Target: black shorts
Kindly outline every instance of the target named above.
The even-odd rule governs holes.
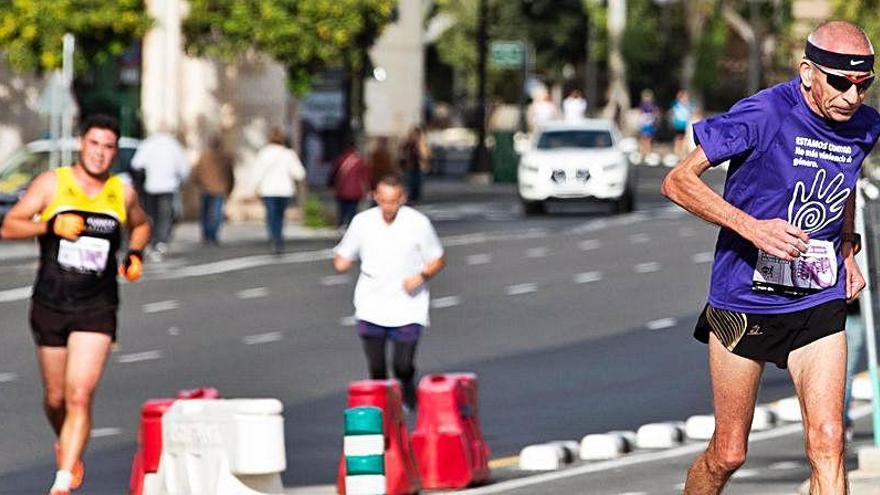
[[[102,333],[110,336],[113,342],[116,342],[117,319],[117,307],[110,307],[90,309],[74,313],[61,312],[46,306],[36,301],[31,301],[30,320],[33,339],[37,346],[56,347],[66,347],[70,332],[77,331],[84,331]]]
[[[759,361],[773,362],[778,368],[786,369],[790,352],[827,336],[845,330],[847,308],[844,300],[834,300],[800,311],[781,314],[764,314],[742,313],[718,309],[707,304],[700,316],[694,331],[694,337],[704,343],[708,343],[710,330],[727,349],[737,355]]]

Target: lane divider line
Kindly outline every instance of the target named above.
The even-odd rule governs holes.
[[[142,309],[143,313],[148,314],[152,314],[156,313],[169,311],[174,310],[179,308],[179,302],[176,300],[167,300],[143,305]]]
[[[117,362],[123,364],[128,364],[161,359],[163,356],[162,352],[158,350],[152,350],[138,353],[124,354],[117,357]]]
[[[509,286],[505,289],[505,293],[509,296],[524,295],[524,294],[533,293],[537,291],[537,284],[531,283],[523,283]]]
[[[246,345],[255,345],[268,343],[275,342],[279,341],[283,339],[282,332],[269,332],[265,333],[246,336],[242,338],[242,343]]]

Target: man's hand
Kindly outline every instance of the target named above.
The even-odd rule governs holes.
[[[52,221],[52,231],[57,235],[68,240],[75,241],[85,229],[84,219],[79,215],[71,213],[62,213],[57,215],[56,215]]]
[[[845,286],[847,302],[850,303],[856,300],[866,285],[866,283],[853,256],[848,256],[844,259],[845,281]]]
[[[786,261],[791,261],[807,251],[810,238],[802,230],[781,219],[771,219],[767,220],[755,220],[749,228],[745,237],[757,247],[763,251]]]
[[[425,278],[420,274],[416,274],[405,279],[403,283],[403,286],[406,292],[411,295],[414,295],[425,282]]]
[[[141,277],[143,270],[143,253],[139,250],[131,250],[127,252],[122,264],[119,268],[119,274],[131,282],[135,282]]]

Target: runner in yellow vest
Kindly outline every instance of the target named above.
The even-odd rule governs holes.
[[[83,473],[81,458],[91,430],[91,408],[92,398],[116,335],[118,298],[117,272],[133,282],[141,277],[143,250],[150,238],[150,225],[133,188],[108,171],[116,154],[119,135],[118,123],[111,117],[97,115],[86,120],[82,127],[80,158],[74,165],[45,172],[36,178],[20,201],[7,214],[0,233],[4,239],[39,238],[40,261],[31,304],[30,321],[44,387],[44,409],[58,439],[55,445],[57,470],[49,495],[66,495],[81,485]],[[126,226],[130,247],[121,265],[117,263],[116,255]]]

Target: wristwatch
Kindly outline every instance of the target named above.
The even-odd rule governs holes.
[[[853,246],[853,250],[854,254],[858,253],[861,249],[862,245],[861,236],[859,233],[843,233],[841,237],[842,242],[850,242]]]

